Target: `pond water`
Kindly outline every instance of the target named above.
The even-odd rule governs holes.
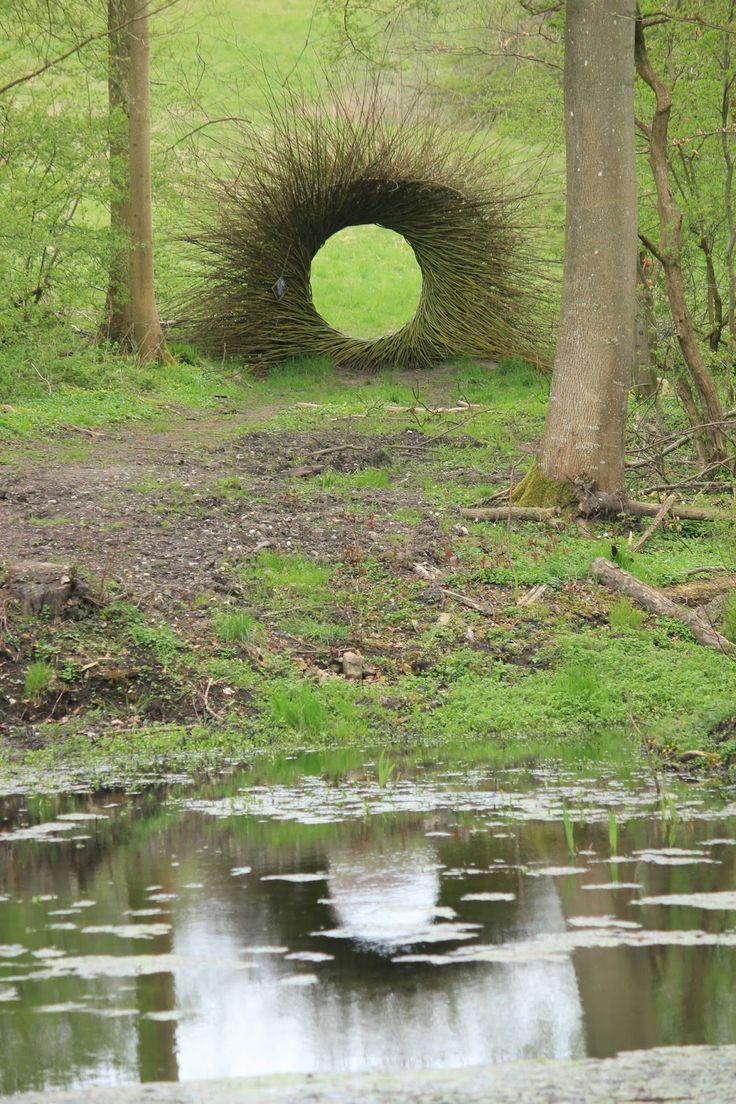
[[[302,1071],[454,1066],[528,1058],[603,1057],[628,1049],[665,1045],[736,1043],[736,793],[669,782],[663,787],[646,774],[540,766],[500,769],[484,763],[440,765],[305,756],[204,781],[183,778],[65,794],[0,796],[0,1091]]]

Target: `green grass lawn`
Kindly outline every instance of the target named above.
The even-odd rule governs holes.
[[[375,225],[349,227],[330,238],[317,254],[312,265],[312,288],[314,305],[325,320],[336,329],[356,337],[373,338],[401,328],[414,314],[421,290],[421,274],[411,247],[399,234]]]

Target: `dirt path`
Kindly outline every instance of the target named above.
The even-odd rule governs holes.
[[[387,421],[383,433],[354,418],[308,418],[308,429],[281,427],[274,420],[278,407],[254,406],[207,416],[175,411],[166,429],[114,427],[103,430],[70,429],[66,437],[14,447],[0,471],[0,564],[28,560],[75,564],[106,596],[139,610],[149,626],[164,625],[176,633],[193,660],[212,649],[213,613],[237,599],[237,568],[265,548],[280,554],[298,553],[326,564],[350,564],[385,559],[442,563],[447,542],[440,532],[440,516],[424,499],[419,478],[407,483],[407,471],[437,475],[436,454],[442,439],[435,425],[428,434]],[[68,720],[92,710],[135,723],[161,720],[188,723],[217,716],[237,705],[192,664],[176,675],[122,626],[97,625],[80,610],[76,633],[66,617],[61,633],[40,621],[39,630],[20,624],[12,608],[4,617],[0,591],[0,733],[33,746],[40,722]],[[48,654],[55,666],[58,701],[53,692],[30,703],[24,683],[29,663]],[[344,477],[391,468],[391,480],[353,489]],[[291,641],[288,646],[312,659],[314,646]],[[298,404],[283,404],[291,409],[289,425],[300,425]],[[71,673],[59,684],[58,671]],[[145,679],[146,694],[137,692]]]
[[[384,547],[362,518],[351,517],[342,495],[315,495],[307,508],[290,489],[293,472],[303,468],[347,473],[395,462],[398,448],[411,461],[431,458],[432,448],[422,448],[415,435],[371,437],[369,441],[345,423],[308,433],[247,431],[247,422],[262,421],[271,411],[264,408],[236,413],[235,417],[183,418],[165,432],[115,429],[104,431],[71,431],[69,439],[14,452],[11,465],[0,470],[0,562],[26,558],[75,563],[100,578],[116,578],[143,601],[190,597],[211,584],[214,567],[223,559],[237,562],[267,540],[274,549],[294,550],[333,560],[348,545]],[[376,493],[367,496],[380,514],[406,496]],[[68,459],[69,453],[84,453],[84,459]]]
[[[0,1098],[6,1104],[449,1104],[574,1104],[713,1104],[733,1104],[736,1081],[736,1047],[665,1048],[624,1053],[613,1059],[570,1062],[528,1062],[466,1069],[383,1074],[283,1076],[266,1078],[201,1081],[188,1084],[151,1084],[136,1087],[22,1094]]]

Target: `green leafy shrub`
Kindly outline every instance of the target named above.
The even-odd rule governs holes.
[[[39,704],[51,688],[54,677],[54,670],[52,666],[44,661],[35,661],[27,668],[24,681],[24,695],[35,704]]]
[[[276,686],[269,694],[271,710],[274,721],[278,724],[282,724],[298,733],[312,737],[318,737],[327,726],[327,712],[314,687],[307,681],[288,685]]]
[[[262,626],[252,614],[241,610],[232,611],[219,613],[215,618],[215,630],[221,641],[228,643],[232,642],[255,643],[264,639],[264,631]]]
[[[636,630],[641,628],[646,617],[645,612],[634,607],[628,598],[622,597],[614,602],[609,613],[609,622],[612,628],[621,629],[629,629]]]

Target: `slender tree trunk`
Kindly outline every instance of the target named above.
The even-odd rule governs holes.
[[[108,0],[108,85],[109,153],[111,195],[110,206],[111,253],[106,308],[105,336],[125,347],[131,348],[133,330],[128,286],[130,241],[129,204],[130,184],[128,154],[128,109],[129,101],[128,78],[129,65],[128,34],[122,27],[125,21],[126,5],[124,0]]]
[[[705,468],[708,462],[704,431],[698,427],[702,426],[702,418],[689,385],[685,378],[679,377],[675,385],[677,394],[684,408],[692,428],[698,430],[693,436],[693,442],[700,467]]]
[[[722,65],[724,76],[721,115],[721,142],[725,168],[724,181],[724,211],[728,238],[726,252],[726,266],[728,286],[727,319],[727,363],[729,376],[728,381],[730,397],[736,396],[736,268],[734,255],[736,248],[736,218],[734,214],[733,194],[734,176],[734,159],[732,144],[734,140],[731,107],[736,77],[731,70],[731,38],[729,33],[724,33]],[[730,2],[728,10],[728,18],[731,23],[736,13],[736,3]]]
[[[624,488],[625,423],[628,393],[633,366],[636,315],[637,211],[634,117],[634,48],[635,0],[567,0],[564,89],[567,178],[567,208],[561,320],[547,417],[538,465],[520,488],[519,502],[548,501],[569,496],[572,480],[581,479],[594,483],[601,491],[617,493]]]
[[[154,286],[151,157],[150,84],[150,41],[148,7],[146,0],[125,0],[129,57],[129,161],[130,185],[129,218],[131,238],[129,261],[129,288],[134,340],[138,358],[144,362],[168,358],[156,302]]]
[[[678,343],[699,398],[704,422],[710,423],[707,433],[710,461],[724,459],[727,454],[725,437],[719,424],[723,419],[723,412],[714,379],[708,369],[696,339],[692,320],[687,305],[681,264],[682,246],[682,216],[670,187],[667,151],[668,129],[672,103],[671,92],[649,61],[641,19],[636,22],[636,68],[639,75],[655,94],[656,106],[651,126],[645,127],[649,142],[649,160],[656,188],[661,241],[658,246],[646,242],[663,266],[666,290]]]
[[[656,395],[659,385],[656,371],[653,364],[652,348],[654,325],[652,294],[640,256],[637,266],[637,306],[635,340],[635,354],[632,381],[637,399],[646,400]]]
[[[714,260],[714,240],[712,234],[703,231],[699,240],[699,246],[705,257],[707,290],[707,307],[709,326],[708,340],[711,351],[716,352],[720,347],[725,321],[723,313],[723,303],[716,275]]]

